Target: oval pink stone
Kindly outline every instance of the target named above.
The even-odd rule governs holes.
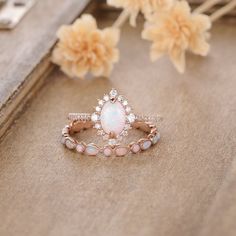
[[[85,148],[86,147],[82,144],[78,144],[76,147],[77,152],[82,153],[84,152]]]
[[[115,151],[116,152],[116,156],[123,156],[127,154],[128,150],[126,147],[117,147]]]
[[[121,103],[117,101],[114,103],[113,103],[109,101],[107,102],[106,102],[102,109],[100,118],[102,127],[104,131],[108,134],[112,132],[113,132],[117,135],[121,133],[125,126],[126,118],[125,110],[121,104]]]
[[[112,152],[111,148],[106,147],[103,152],[106,157],[108,157],[112,155]]]
[[[140,150],[140,146],[137,144],[133,144],[131,148],[132,152],[134,153],[138,153]]]

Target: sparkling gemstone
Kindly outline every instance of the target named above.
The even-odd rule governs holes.
[[[91,116],[91,120],[94,122],[98,121],[99,117],[96,113],[93,113]]]
[[[131,110],[131,107],[127,106],[126,108],[126,112],[128,112],[128,114]]]
[[[126,124],[125,127],[126,131],[127,130],[131,129],[131,125],[130,124]]]
[[[109,139],[108,142],[108,144],[113,146],[113,145],[117,144],[117,140],[115,139]]]
[[[124,106],[127,106],[128,104],[127,100],[124,100],[123,103]]]
[[[86,147],[82,144],[78,144],[76,147],[77,152],[82,153],[84,152],[85,148]]]
[[[85,150],[86,154],[92,156],[93,156],[97,155],[99,151],[98,147],[96,147],[96,146],[92,144],[88,144]]]
[[[122,102],[123,100],[123,96],[121,95],[119,95],[117,99],[118,99],[118,101]]]
[[[105,147],[103,151],[104,155],[107,157],[112,155],[112,149],[109,147]]]
[[[76,145],[74,141],[70,139],[66,139],[65,144],[68,149],[73,149],[77,146]]]
[[[106,101],[109,101],[109,96],[108,95],[104,95],[103,99]]]
[[[152,144],[156,144],[160,139],[160,133],[158,133],[151,139],[152,143]]]
[[[134,153],[138,153],[140,150],[140,146],[137,144],[133,144],[131,148],[131,151]]]
[[[121,133],[124,128],[126,119],[125,115],[125,111],[123,107],[120,102],[116,101],[115,103],[108,101],[103,107],[101,113],[101,118],[100,116],[101,124],[103,129],[107,134],[114,133],[117,135]]]
[[[128,115],[127,118],[130,123],[133,123],[135,120],[135,115],[132,113]]]
[[[98,106],[94,109],[98,112],[102,111],[101,110],[101,107]]]
[[[98,103],[100,106],[103,106],[104,102],[103,100],[99,100]]]
[[[115,98],[116,97],[118,93],[117,94],[117,90],[113,89],[109,92],[111,93],[109,93],[111,98]]]
[[[95,126],[96,129],[100,129],[101,127],[102,126],[98,123],[96,123]]]
[[[127,154],[128,153],[128,149],[125,147],[117,147],[115,150],[116,156],[123,156]]]
[[[147,150],[151,145],[152,144],[150,140],[146,139],[148,140],[143,141],[140,145],[142,150]]]
[[[97,133],[97,135],[101,135],[99,136],[104,135],[104,131],[102,130],[98,130]]]
[[[122,130],[122,135],[125,136],[129,135],[128,134],[128,133],[125,129],[123,132]]]

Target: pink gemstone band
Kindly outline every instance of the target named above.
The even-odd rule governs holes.
[[[148,149],[159,141],[160,137],[160,133],[158,131],[157,127],[153,123],[144,121],[137,121],[132,124],[132,128],[140,129],[146,133],[145,137],[140,139],[136,142],[132,142],[127,145],[115,144],[106,145],[101,147],[93,143],[86,143],[78,140],[73,137],[75,133],[79,133],[82,129],[83,130],[89,129],[93,127],[93,123],[90,121],[85,121],[78,120],[71,122],[71,124],[65,126],[62,130],[62,137],[61,142],[69,149],[74,150],[81,154],[86,154],[90,156],[96,156],[102,153],[105,157],[116,156],[124,156],[131,153],[135,154]]]

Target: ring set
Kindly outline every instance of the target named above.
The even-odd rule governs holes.
[[[148,149],[159,141],[160,137],[155,121],[157,121],[156,117],[143,116],[132,113],[132,109],[129,105],[127,100],[123,96],[119,95],[115,89],[112,89],[109,94],[105,94],[103,98],[99,100],[94,112],[93,114],[85,113],[71,113],[67,116],[71,123],[65,126],[62,131],[62,137],[61,142],[69,149],[73,149],[80,153],[84,153],[90,156],[95,156],[101,153],[108,157],[113,155],[118,156],[124,156],[127,154],[131,153],[135,154]],[[86,144],[85,142],[77,140],[73,135],[89,128],[93,128],[97,130],[97,135],[101,136],[108,144],[101,147],[93,143]],[[122,139],[126,136],[131,128],[139,129],[145,132],[146,136],[135,142],[132,142],[127,145],[121,144]]]

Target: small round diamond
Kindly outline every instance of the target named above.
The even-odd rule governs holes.
[[[117,99],[118,99],[119,102],[122,102],[123,100],[123,96],[121,95],[119,95]]]
[[[104,135],[104,131],[102,130],[98,130],[97,133],[97,135],[101,136]]]
[[[125,126],[125,130],[127,130],[131,129],[131,125],[130,124],[126,124]]]
[[[91,116],[91,120],[94,122],[97,122],[99,118],[99,116],[95,113],[94,112]]]
[[[132,113],[128,115],[127,118],[130,123],[133,123],[135,120],[135,115]]]
[[[101,110],[101,107],[98,106],[94,109],[98,112],[102,111]]]
[[[96,129],[100,129],[101,127],[102,126],[98,123],[96,123],[95,126]]]
[[[106,101],[109,101],[109,96],[108,95],[104,95],[103,99]]]
[[[127,106],[125,110],[126,110],[127,114],[128,113],[131,111],[131,107]]]
[[[118,95],[117,90],[113,89],[112,89],[109,94],[110,94],[110,97],[113,98],[114,98]]]
[[[117,140],[115,139],[109,139],[108,143],[110,144],[108,145],[112,145],[112,146],[116,144],[117,142]]]
[[[104,101],[103,100],[99,100],[98,102],[99,106],[103,106],[104,105]]]
[[[128,133],[125,129],[122,133],[123,136],[127,136],[128,134]]]
[[[124,100],[123,103],[124,106],[127,106],[128,104],[127,100]]]

